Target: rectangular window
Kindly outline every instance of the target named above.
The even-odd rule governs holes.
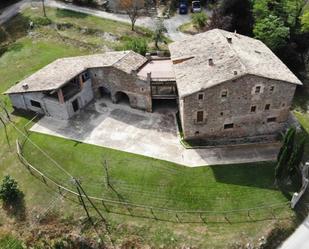
[[[233,123],[228,123],[230,124],[224,124],[224,129],[231,129],[235,126],[234,125]]]
[[[256,112],[256,106],[251,106],[251,112]]]
[[[90,78],[88,72],[86,72],[82,74],[82,81],[84,82],[88,80]]]
[[[261,86],[256,86],[255,91],[255,93],[260,93],[261,90]]]
[[[265,110],[270,110],[270,104],[266,104],[265,106]]]
[[[267,123],[276,122],[277,118],[275,117],[269,117],[271,118],[267,118]]]
[[[197,114],[197,122],[203,122],[204,118],[204,112],[202,111],[198,111]]]
[[[31,105],[34,107],[41,108],[41,106],[40,102],[32,100],[30,100]]]
[[[273,92],[275,88],[276,87],[272,86],[270,88],[270,92]]]
[[[198,95],[198,100],[203,100],[204,96],[204,95],[205,94],[201,93],[199,94]]]
[[[221,97],[224,98],[226,98],[228,94],[227,90],[223,90],[221,93]]]

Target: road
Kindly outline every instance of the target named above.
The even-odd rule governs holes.
[[[309,247],[309,217],[307,217],[303,222],[296,230],[282,245],[279,249],[308,249]]]
[[[51,7],[71,10],[87,14],[96,16],[102,18],[129,23],[130,23],[130,19],[127,15],[121,14],[110,13],[103,11],[85,7],[77,6],[72,4],[60,2],[53,0],[45,0],[46,6]],[[172,40],[176,41],[184,38],[190,36],[180,32],[177,28],[181,25],[185,23],[190,21],[190,15],[176,15],[169,19],[164,20],[164,24],[167,30],[167,36]],[[4,23],[17,14],[25,8],[30,6],[35,3],[36,4],[40,3],[40,1],[23,0],[19,2],[4,9],[0,16],[0,24]],[[141,17],[137,20],[136,25],[147,28],[153,30],[155,29],[155,20],[150,17]]]

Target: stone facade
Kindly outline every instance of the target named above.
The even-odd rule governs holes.
[[[144,110],[151,112],[152,110],[151,86],[149,81],[145,80],[139,79],[134,72],[128,74],[116,68],[112,67],[107,67],[103,68],[96,68],[90,69],[90,74],[92,79],[94,92],[97,97],[100,97],[100,88],[102,87],[106,92],[110,94],[112,100],[116,103],[119,101],[118,97],[119,93],[123,93],[128,96],[131,107]]]
[[[50,97],[42,92],[33,92],[25,93],[9,94],[13,107],[16,109],[31,111],[44,115],[49,116],[60,119],[68,119],[76,114],[94,98],[92,87],[91,79],[86,80],[88,81],[83,82],[82,88],[71,97],[62,102],[57,98]],[[72,106],[75,105],[75,107]]]
[[[247,75],[237,79],[231,80],[195,93],[180,99],[179,107],[181,120],[185,140],[201,139],[210,141],[225,142],[229,140],[235,140],[239,142],[248,141],[251,137],[254,140],[259,137],[277,134],[283,129],[285,123],[288,118],[290,109],[296,86],[297,85],[293,84],[251,75]]]

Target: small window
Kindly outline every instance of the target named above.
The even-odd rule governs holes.
[[[287,105],[284,103],[282,103],[281,106],[283,108]]]
[[[203,100],[204,98],[204,94],[203,93],[199,93],[198,96],[198,100]]]
[[[223,90],[221,93],[221,98],[226,98],[228,95],[228,91],[227,90]]]
[[[270,86],[270,92],[273,92],[275,88],[274,86]]]
[[[256,112],[256,106],[251,106],[251,112],[254,112],[252,113]]]
[[[269,117],[271,118],[267,118],[267,123],[276,122],[277,118],[275,117]]]
[[[30,100],[31,105],[34,107],[41,108],[41,106],[40,102],[32,100]]]
[[[231,129],[235,126],[234,125],[233,123],[228,123],[230,124],[224,124],[224,129]]]
[[[203,122],[204,118],[204,112],[202,111],[198,111],[197,114],[197,122]]]
[[[195,136],[198,136],[199,135],[199,131],[196,131],[195,134]]]
[[[223,116],[225,114],[222,112],[220,112],[220,115]]]
[[[256,94],[261,92],[261,86],[256,86],[255,91]]]
[[[82,81],[84,82],[88,80],[90,78],[88,72],[86,72],[82,74]]]
[[[265,110],[270,110],[270,104],[266,104],[265,106]]]

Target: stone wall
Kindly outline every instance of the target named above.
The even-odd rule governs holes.
[[[77,99],[80,109],[87,105],[94,97],[91,81],[90,79],[83,83],[83,87],[80,92],[75,95],[64,103],[62,105],[57,99],[53,98],[47,96],[41,92],[37,92],[14,94],[10,94],[9,96],[11,100],[13,106],[17,109],[21,109],[27,111],[32,111],[41,114],[53,117],[59,119],[68,119],[77,114],[79,110],[75,113],[72,106],[72,102]],[[31,104],[31,100],[39,103],[41,107],[36,107]]]
[[[259,137],[266,135],[272,135],[281,131],[289,115],[290,108],[295,91],[296,85],[255,76],[248,75],[239,78],[235,80],[226,82],[186,97],[180,100],[180,110],[181,118],[184,134],[184,138],[188,140],[196,139],[217,140],[226,140],[242,138]],[[202,122],[197,122],[197,111],[203,111],[203,118]],[[233,128],[228,128],[224,129],[224,124],[233,124]],[[256,87],[260,87],[260,93],[255,93]],[[227,93],[227,97],[220,97],[225,92]],[[269,104],[269,110],[265,110],[267,104]],[[199,100],[199,94],[203,95],[202,99]],[[275,121],[268,118],[276,118]]]
[[[150,112],[152,111],[152,107],[151,88],[150,83],[146,81],[138,79],[134,73],[128,74],[124,72],[113,67],[107,67],[103,68],[98,68],[90,69],[90,74],[92,79],[94,91],[96,96],[100,98],[100,92],[99,88],[104,87],[110,94],[113,102],[117,102],[117,93],[121,92],[126,94],[129,98],[130,106],[134,108],[142,109]]]

